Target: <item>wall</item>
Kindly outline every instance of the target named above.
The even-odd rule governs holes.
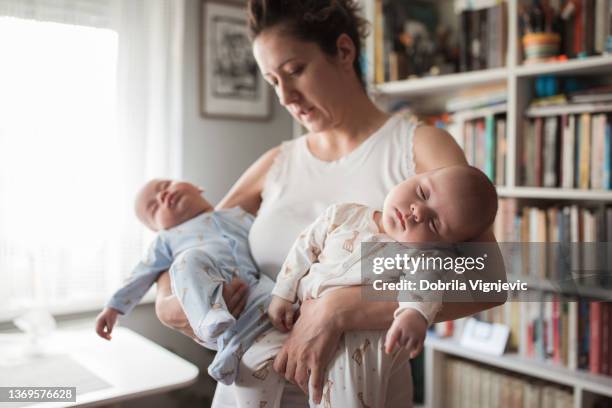
[[[183,176],[202,186],[206,191],[206,196],[213,204],[219,201],[245,169],[267,150],[279,144],[282,140],[291,138],[292,124],[290,116],[277,102],[274,95],[273,113],[272,120],[264,122],[202,118],[199,112],[198,86],[200,33],[198,23],[200,12],[200,0],[187,0],[186,7],[185,63],[184,78],[184,151]]]

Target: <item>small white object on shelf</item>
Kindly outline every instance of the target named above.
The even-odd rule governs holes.
[[[503,356],[509,336],[509,328],[501,324],[482,322],[470,317],[465,324],[460,342],[461,346],[481,352],[497,356]]]

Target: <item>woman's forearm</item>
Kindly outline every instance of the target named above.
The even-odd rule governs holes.
[[[454,320],[472,315],[479,312],[498,306],[504,303],[494,302],[496,303],[488,302],[467,302],[463,303],[444,303],[442,308],[435,317],[435,323]]]
[[[398,302],[390,301],[374,301],[362,299],[362,289],[358,285],[337,290],[329,294],[329,307],[333,322],[343,331],[358,330],[381,330],[389,328],[393,320],[393,313],[398,306]]]
[[[359,330],[385,330],[389,328],[393,320],[393,312],[398,308],[398,303],[390,301],[376,301],[362,300],[360,287],[350,287],[335,291],[334,298],[330,303],[333,321],[342,331]],[[504,302],[451,302],[444,303],[434,322],[440,322],[462,318],[498,306]]]

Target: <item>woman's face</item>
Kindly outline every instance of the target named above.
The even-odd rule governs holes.
[[[352,60],[348,63],[347,58],[327,56],[316,43],[297,40],[279,27],[272,27],[260,33],[253,43],[253,52],[260,70],[266,81],[272,85],[280,102],[291,114],[299,122],[311,132],[323,131],[334,127],[341,123],[344,111],[350,104],[343,98],[349,79],[356,80],[356,75],[352,78],[347,74],[353,73]]]

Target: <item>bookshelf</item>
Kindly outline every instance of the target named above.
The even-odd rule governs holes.
[[[520,206],[536,204],[551,205],[559,203],[598,206],[612,206],[612,190],[571,188],[529,187],[523,185],[519,165],[521,159],[524,122],[530,118],[572,114],[612,112],[612,102],[605,106],[589,104],[561,107],[529,107],[534,95],[534,83],[537,77],[544,75],[554,75],[562,78],[595,76],[604,78],[612,84],[612,55],[598,55],[561,61],[523,65],[522,58],[519,17],[519,0],[506,0],[507,38],[505,65],[494,68],[460,73],[376,83],[375,67],[376,55],[376,24],[371,25],[374,33],[366,39],[367,75],[371,95],[383,109],[389,109],[400,101],[415,102],[427,112],[444,110],[445,103],[458,92],[472,87],[497,85],[505,88],[507,95],[506,105],[490,108],[482,108],[463,114],[462,122],[484,116],[505,113],[506,135],[505,183],[497,187],[500,198],[516,199]],[[555,384],[569,388],[573,395],[573,407],[596,407],[595,401],[600,397],[612,397],[612,376],[593,374],[587,371],[572,369],[512,353],[507,353],[499,357],[487,355],[464,348],[454,339],[427,336],[425,353],[425,406],[435,408],[445,406],[447,362],[455,357],[515,374],[524,378]],[[612,301],[612,290],[601,287],[578,287],[578,292],[582,295],[608,301]],[[434,3],[441,11],[441,18],[453,18],[453,7],[461,1],[443,0]],[[378,0],[361,0],[366,18],[372,22],[376,21]],[[547,291],[551,285],[545,281],[530,283],[530,287]],[[468,6],[474,1],[463,1]],[[490,0],[491,5],[500,1]]]

